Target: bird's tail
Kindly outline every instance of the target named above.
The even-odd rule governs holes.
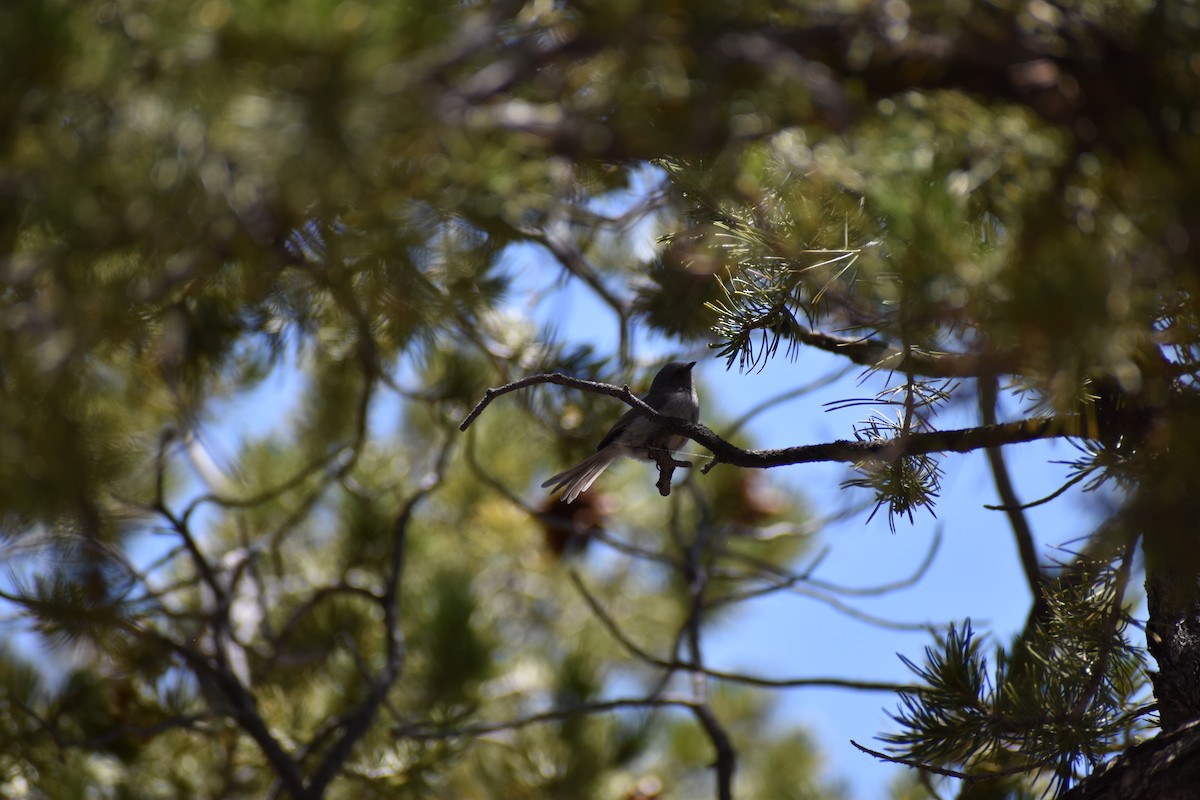
[[[578,464],[551,477],[542,484],[542,488],[551,487],[551,495],[563,490],[565,502],[571,503],[578,495],[589,488],[592,484],[619,455],[606,448],[595,453]]]

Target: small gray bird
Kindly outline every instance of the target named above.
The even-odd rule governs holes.
[[[588,489],[610,464],[620,457],[653,459],[655,453],[665,450],[672,453],[686,442],[686,437],[666,431],[657,423],[631,408],[611,428],[597,446],[597,452],[578,464],[553,476],[542,484],[543,488],[552,487],[551,494],[563,491],[566,502],[573,502],[579,494]],[[699,420],[699,402],[692,378],[694,362],[673,362],[664,366],[655,377],[648,392],[641,398],[646,404],[663,414],[684,419],[693,423]]]

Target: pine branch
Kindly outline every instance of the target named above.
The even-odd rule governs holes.
[[[1019,421],[964,429],[925,432],[887,439],[866,441],[838,441],[776,449],[746,450],[734,446],[703,425],[660,414],[634,395],[627,385],[620,387],[555,373],[545,373],[526,377],[502,386],[488,389],[483,398],[462,421],[458,429],[464,432],[497,397],[538,384],[549,383],[615,397],[672,432],[681,434],[710,450],[715,458],[701,470],[705,474],[720,462],[737,467],[763,469],[795,464],[833,461],[851,463],[895,461],[904,457],[940,452],[964,452],[1049,438],[1079,436],[1078,416],[1072,415],[1031,418]]]
[[[842,337],[812,329],[796,328],[791,333],[801,343],[845,358],[855,364],[869,368],[907,373],[926,378],[967,378],[1008,373],[1015,370],[1018,362],[1014,355],[1002,353],[975,354],[955,353],[928,353],[915,348],[902,349],[874,337]]]
[[[968,783],[990,780],[1027,773],[1045,766],[1048,761],[1020,765],[988,773],[984,776],[946,768],[913,760],[886,754],[866,747],[853,740],[849,740],[852,746],[864,753],[886,762],[905,766],[944,777],[948,777],[962,780]]]
[[[903,730],[883,737],[898,759],[942,774],[983,780],[997,777],[996,768],[1021,763],[1020,771],[1044,772],[1060,794],[1078,778],[1081,763],[1095,763],[1132,736],[1138,716],[1128,711],[1140,687],[1141,657],[1125,638],[1124,598],[1135,547],[1130,543],[1110,561],[1082,563],[1083,575],[1046,594],[1045,618],[1019,636],[1011,648],[996,647],[994,667],[990,668],[967,622],[961,630],[953,629],[934,647],[926,647],[923,665],[900,656],[924,686],[919,691],[901,693],[901,709],[891,716]]]

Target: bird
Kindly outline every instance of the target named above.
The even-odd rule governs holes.
[[[609,430],[599,443],[596,452],[578,464],[551,477],[542,484],[542,488],[551,488],[552,495],[561,491],[566,502],[571,503],[583,492],[619,457],[654,459],[656,454],[664,450],[672,453],[684,444],[686,437],[666,430],[659,424],[631,407]],[[699,402],[691,372],[697,362],[668,362],[655,376],[648,391],[641,399],[649,406],[662,414],[696,423],[699,417]]]

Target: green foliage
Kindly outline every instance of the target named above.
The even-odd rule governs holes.
[[[483,632],[478,631],[471,621],[478,602],[471,588],[470,576],[458,570],[435,575],[420,603],[427,607],[414,614],[414,625],[419,626],[417,635],[410,638],[409,645],[427,664],[428,674],[424,676],[425,690],[429,693],[426,702],[432,707],[476,707],[479,687],[492,670],[494,645]]]
[[[997,646],[991,667],[969,621],[951,629],[934,646],[926,647],[924,665],[900,656],[920,682],[920,689],[901,693],[901,708],[892,716],[902,730],[883,736],[895,755],[917,763],[961,770],[972,777],[1001,779],[1025,772],[1048,777],[1059,791],[1066,790],[1092,767],[1120,749],[1143,725],[1138,700],[1145,687],[1142,652],[1129,643],[1124,633],[1129,621],[1120,605],[1127,573],[1103,563],[1088,564],[1079,574],[1064,575],[1057,590],[1048,595],[1045,617],[1028,636],[1018,639],[1011,649]]]
[[[871,517],[883,506],[887,505],[889,526],[894,534],[896,517],[907,517],[911,524],[915,508],[924,508],[934,515],[933,508],[940,491],[941,470],[936,459],[924,454],[897,458],[886,462],[872,462],[855,465],[861,476],[845,480],[842,486],[870,489],[877,498]],[[903,418],[893,421],[880,418],[871,418],[857,428],[856,435],[859,441],[882,442],[902,434],[906,429]]]

